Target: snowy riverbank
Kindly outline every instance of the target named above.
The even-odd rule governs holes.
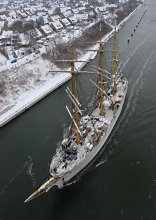
[[[54,77],[49,78],[40,86],[35,89],[28,91],[23,94],[19,96],[15,103],[11,104],[4,109],[3,108],[3,112],[0,112],[0,127],[4,126],[7,123],[16,117],[46,96],[50,93],[55,90],[63,84],[67,82],[71,77],[70,75],[65,73],[66,74],[59,74],[52,76]],[[83,67],[89,60],[94,58],[96,54],[97,53],[91,52],[87,52],[85,55],[81,56],[80,60],[84,60],[86,62],[84,63],[77,63],[76,68],[79,69],[83,68]],[[141,6],[140,4],[135,10],[118,25],[117,29],[120,29],[136,12]],[[113,34],[113,30],[103,37],[103,41],[106,41],[110,39]],[[94,49],[98,48],[98,44],[91,48]]]

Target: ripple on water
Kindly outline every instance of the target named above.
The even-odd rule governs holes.
[[[18,170],[14,176],[9,179],[8,183],[5,184],[0,191],[0,196],[3,197],[7,191],[17,179],[19,176],[20,175],[24,172],[26,172],[30,177],[32,181],[32,184],[35,189],[36,185],[35,175],[33,171],[33,163],[31,155],[30,157],[29,155],[27,161],[25,161],[19,170]]]

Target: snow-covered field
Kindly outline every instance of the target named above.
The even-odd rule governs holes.
[[[0,73],[0,127],[1,127],[8,122],[24,111],[51,92],[70,79],[70,75],[66,73],[62,74],[63,73],[50,73],[49,70],[56,69],[55,65],[51,62],[47,60],[43,60],[42,56],[37,58],[32,61],[12,70],[6,71]],[[88,60],[93,58],[94,56],[93,52],[88,52],[79,59],[88,62]],[[117,26],[121,28],[124,23],[138,10],[140,6],[135,10]],[[102,39],[106,41],[112,36],[113,32],[113,30]],[[82,63],[78,63],[76,68],[82,68]],[[96,48],[98,47],[98,43],[95,47]],[[1,61],[1,56],[0,59]]]

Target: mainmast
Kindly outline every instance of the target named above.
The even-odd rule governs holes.
[[[116,79],[117,75],[116,77],[117,69],[117,38],[116,34],[117,36],[116,29],[116,21],[115,19],[115,24],[114,39],[114,49],[113,47],[114,52],[113,65],[113,88],[114,94],[116,91]]]
[[[92,49],[87,51],[97,51],[95,52],[99,53],[99,66],[98,70],[99,78],[99,83],[98,81],[99,86],[97,86],[99,90],[99,99],[100,109],[99,107],[100,111],[100,115],[105,115],[104,106],[104,99],[105,95],[104,88],[104,79],[105,73],[103,61],[103,54],[106,52],[113,52],[113,50],[106,50],[103,48],[105,43],[107,42],[101,41],[101,38],[99,42],[95,42],[95,43],[99,43],[99,49]]]

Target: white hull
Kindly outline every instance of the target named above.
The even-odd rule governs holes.
[[[79,173],[92,161],[102,148],[104,149],[105,147],[105,145],[104,145],[113,129],[121,113],[124,103],[127,91],[127,87],[129,86],[126,86],[124,93],[124,95],[121,102],[119,107],[114,116],[114,117],[111,122],[105,135],[102,136],[98,144],[93,148],[91,152],[87,154],[85,158],[76,166],[70,171],[64,174],[64,176],[63,176],[54,183],[54,185],[58,186],[58,188],[60,188],[64,187],[67,182],[68,182],[75,176]],[[51,188],[50,186],[49,190]]]

